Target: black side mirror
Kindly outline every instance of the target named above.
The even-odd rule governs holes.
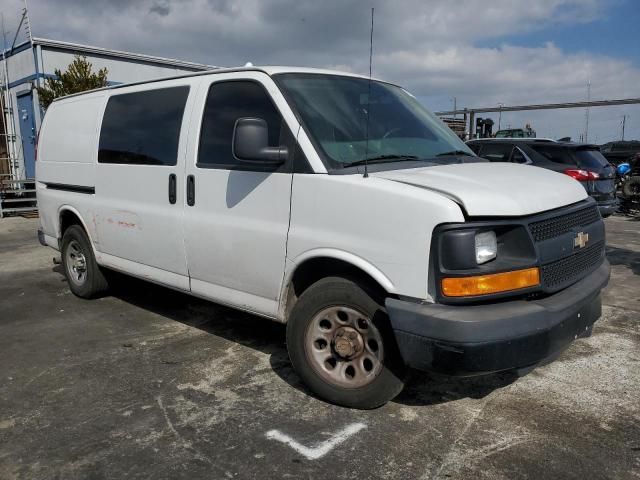
[[[288,155],[288,150],[286,146],[272,147],[268,146],[268,127],[265,120],[258,118],[241,118],[236,121],[233,136],[233,155],[242,162],[267,165],[278,165],[284,163]]]

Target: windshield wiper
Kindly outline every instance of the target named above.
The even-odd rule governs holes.
[[[436,157],[451,156],[462,155],[471,156],[475,156],[467,151],[459,150],[454,150],[450,151],[437,154]]]
[[[383,163],[388,162],[401,161],[414,160],[418,158],[417,156],[413,155],[402,155],[391,154],[387,155],[383,155],[366,159],[359,160],[346,164],[345,167],[363,165],[366,163]]]

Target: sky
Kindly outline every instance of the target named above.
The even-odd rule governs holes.
[[[225,66],[238,66],[250,61],[256,65],[291,65],[330,68],[368,74],[370,9],[375,8],[373,76],[405,86],[432,111],[452,109],[455,96],[458,108],[587,100],[587,82],[591,83],[591,99],[640,98],[640,0],[199,0],[28,0],[33,36]],[[529,122],[540,136],[579,138],[585,131],[585,109],[503,113],[500,126],[518,128]],[[627,115],[625,139],[640,139],[640,105],[590,108],[588,141],[600,143],[620,139],[623,114]],[[15,32],[23,0],[0,0],[7,31]],[[498,114],[492,116],[497,125]]]

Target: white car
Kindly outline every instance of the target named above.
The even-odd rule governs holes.
[[[588,335],[601,310],[600,291],[609,279],[609,266],[604,255],[605,229],[595,204],[578,183],[565,175],[521,165],[488,163],[475,156],[442,122],[425,110],[417,100],[399,86],[346,73],[301,68],[251,67],[212,71],[156,81],[112,87],[59,99],[48,108],[38,140],[37,191],[41,222],[40,242],[60,251],[70,289],[80,297],[93,297],[106,289],[109,268],[287,324],[287,345],[294,369],[318,397],[355,408],[374,408],[401,392],[407,367],[464,375],[530,367],[559,352],[577,337]]]

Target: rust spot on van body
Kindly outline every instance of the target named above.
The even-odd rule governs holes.
[[[106,219],[106,221],[108,224],[127,229],[141,229],[141,223],[139,218],[136,214],[132,212],[122,211],[117,211],[111,216]]]

